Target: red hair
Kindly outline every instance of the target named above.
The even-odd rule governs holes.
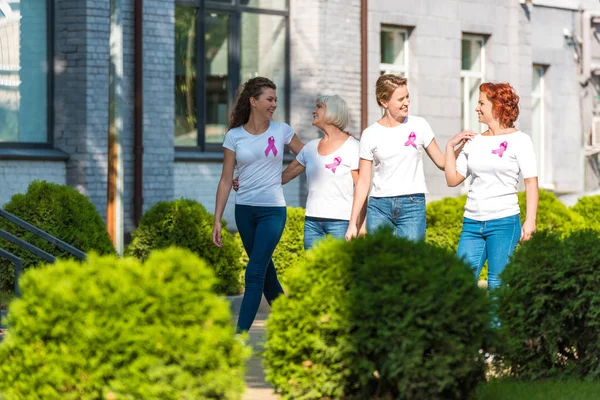
[[[516,93],[511,85],[507,83],[492,83],[488,82],[480,85],[479,90],[486,95],[488,99],[492,104],[492,109],[493,117],[499,121],[501,127],[506,128],[513,128],[515,122],[519,115],[519,97]]]

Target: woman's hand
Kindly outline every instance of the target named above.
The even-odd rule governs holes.
[[[536,221],[534,220],[530,220],[526,219],[522,227],[520,240],[525,241],[529,240],[531,238],[532,234],[536,232]]]
[[[358,230],[355,223],[350,223],[346,233],[345,235],[345,239],[348,241],[358,236]]]
[[[223,247],[223,244],[221,240],[221,231],[222,229],[220,221],[215,221],[213,227],[212,236],[212,240],[215,245],[219,247]]]
[[[465,130],[452,137],[446,146],[454,148],[458,145],[463,144],[471,140],[476,134],[476,133],[470,130]]]
[[[232,181],[233,189],[233,190],[237,192],[239,188],[239,178],[237,177]]]

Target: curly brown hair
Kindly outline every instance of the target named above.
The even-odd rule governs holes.
[[[226,130],[229,130],[241,126],[248,122],[251,113],[250,98],[258,99],[265,88],[270,88],[276,91],[276,86],[274,82],[267,78],[261,77],[255,77],[250,79],[239,88],[235,103],[232,109],[229,123]]]
[[[516,93],[511,85],[507,83],[494,83],[488,82],[480,85],[479,90],[486,95],[488,99],[492,104],[492,109],[493,117],[498,120],[502,128],[514,128],[514,124],[519,115],[519,97]]]

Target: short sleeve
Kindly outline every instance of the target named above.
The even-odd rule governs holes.
[[[222,146],[234,152],[236,151],[235,148],[235,144],[234,131],[230,130],[226,133],[223,144]]]
[[[526,134],[523,134],[523,138],[520,142],[518,147],[515,153],[518,164],[524,179],[530,178],[538,176],[537,165],[537,161],[532,140],[530,136]]]
[[[359,142],[352,138],[348,139],[352,141],[350,150],[349,154],[350,158],[350,169],[353,170],[358,170],[359,168],[360,157],[359,156],[360,145]]]
[[[281,127],[283,134],[285,144],[288,145],[292,140],[295,133],[293,129],[288,125],[284,123],[281,123]]]
[[[366,160],[372,161],[374,158],[373,153],[373,149],[371,148],[370,137],[370,133],[367,129],[362,133],[359,145],[359,157]]]
[[[423,143],[423,147],[426,148],[429,146],[435,137],[434,133],[431,127],[428,122],[424,119],[423,118],[422,123]]]
[[[462,151],[461,151],[457,159],[456,160],[456,171],[466,178],[468,177],[468,161],[467,156],[464,150]]]
[[[296,158],[296,160],[304,167],[306,167],[306,157],[305,150],[306,150],[308,146],[306,144],[297,155]]]

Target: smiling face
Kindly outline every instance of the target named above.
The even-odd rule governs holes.
[[[264,88],[258,98],[251,98],[250,100],[252,108],[252,112],[266,119],[271,120],[275,111],[277,108],[277,100],[276,91],[271,88]]]
[[[489,125],[489,123],[495,120],[493,113],[493,107],[492,103],[488,98],[486,94],[482,92],[480,92],[478,103],[477,107],[476,107],[475,111],[478,115],[478,119],[480,123],[484,124]]]
[[[409,113],[410,99],[408,89],[406,85],[403,85],[396,88],[388,101],[382,100],[381,99],[381,103],[393,119],[399,120],[407,117]]]
[[[326,112],[327,110],[326,105],[322,104],[324,103],[317,102],[315,108],[312,113],[313,114],[313,118],[312,125],[318,128],[321,128],[327,124],[326,119]]]

